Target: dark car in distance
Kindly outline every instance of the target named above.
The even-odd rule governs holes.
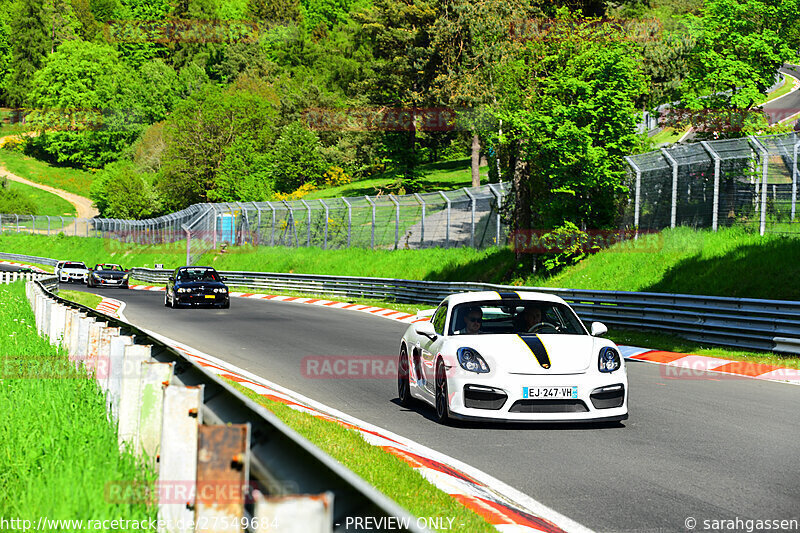
[[[223,278],[212,267],[196,266],[184,266],[176,269],[169,278],[165,293],[165,306],[173,308],[186,305],[202,305],[213,306],[225,309],[230,307],[230,300],[228,288],[223,282]]]
[[[94,287],[118,287],[128,289],[129,285],[128,279],[130,273],[117,264],[104,263],[102,264],[97,264],[89,273],[87,277],[87,286],[91,288]]]

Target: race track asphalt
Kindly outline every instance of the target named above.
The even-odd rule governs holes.
[[[472,425],[452,428],[438,425],[427,406],[408,410],[397,405],[394,379],[338,379],[306,377],[303,371],[303,358],[323,356],[395,356],[406,325],[363,313],[308,305],[233,298],[230,310],[164,308],[162,292],[93,290],[126,302],[126,319],[142,327],[156,331],[370,423],[392,431],[477,467],[527,494],[542,503],[596,531],[630,531],[667,532],[686,531],[685,520],[691,516],[699,521],[696,530],[702,530],[703,520],[800,519],[800,386],[700,373],[681,377],[670,376],[662,366],[637,361],[628,364],[630,387],[630,419],[620,425],[597,427],[587,425],[537,426],[509,425]],[[87,290],[80,285],[65,288]]]

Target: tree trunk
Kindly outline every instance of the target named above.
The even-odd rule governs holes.
[[[530,174],[529,164],[525,156],[524,143],[520,142],[516,147],[516,152],[511,162],[513,171],[514,211],[513,232],[526,232],[531,230],[531,217],[529,172]],[[515,256],[518,261],[522,261],[525,256],[525,251],[515,247]]]
[[[471,156],[471,167],[472,187],[480,187],[480,176],[479,172],[480,160],[480,139],[478,133],[474,132],[472,141]]]

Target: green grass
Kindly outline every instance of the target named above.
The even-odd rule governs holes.
[[[781,86],[776,89],[775,91],[771,92],[763,103],[766,103],[776,99],[790,92],[794,87],[798,80],[788,75],[784,75],[784,81]]]
[[[415,516],[444,518],[443,523],[447,526],[447,518],[453,518],[453,529],[458,531],[481,532],[495,532],[495,528],[447,494],[434,487],[406,463],[378,447],[368,444],[357,432],[333,422],[318,419],[306,413],[296,411],[283,404],[268,399],[230,380],[238,390],[276,414],[281,420],[328,454],[358,475]]]
[[[46,185],[88,198],[90,186],[95,176],[90,172],[66,167],[58,167],[25,155],[19,152],[10,150],[0,150],[0,164],[5,167],[8,171],[28,180]]]
[[[662,131],[650,138],[653,144],[657,146],[667,143],[675,143],[684,135],[689,128],[688,127],[681,130],[677,130],[672,127],[664,127]]]
[[[95,294],[78,291],[66,290],[59,290],[59,296],[70,301],[80,304],[95,310],[103,298],[100,296]]]
[[[470,158],[422,165],[419,169],[423,176],[424,191],[452,190],[471,186],[471,175]],[[383,191],[384,194],[391,192],[387,189],[395,181],[394,177],[382,174],[377,176],[363,180],[356,181],[345,185],[321,189],[314,191],[303,197],[305,200],[333,198],[345,196],[351,197],[368,195],[373,196]],[[484,166],[480,168],[481,184],[488,183],[487,178],[488,167]]]
[[[57,195],[34,187],[10,180],[7,181],[9,189],[18,191],[25,196],[29,198],[35,203],[37,208],[36,215],[47,216],[65,216],[74,217],[77,213],[75,207],[66,200]]]
[[[133,519],[142,520],[155,518],[157,509],[141,503],[118,503],[105,498],[110,483],[150,483],[155,475],[141,466],[129,453],[120,454],[115,429],[107,421],[105,400],[94,382],[72,366],[64,353],[36,334],[33,315],[22,283],[0,286],[0,358],[3,372],[0,387],[0,517],[32,520],[36,525],[39,517],[54,519]]]

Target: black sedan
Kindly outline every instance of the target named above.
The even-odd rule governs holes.
[[[104,264],[97,264],[89,273],[87,277],[87,286],[91,288],[94,287],[118,287],[128,289],[129,285],[128,279],[130,274],[119,265],[106,263]]]
[[[165,298],[165,306],[174,308],[183,305],[208,305],[226,309],[230,307],[230,301],[228,288],[223,282],[216,270],[210,267],[183,266],[176,269],[170,277],[166,287]]]

